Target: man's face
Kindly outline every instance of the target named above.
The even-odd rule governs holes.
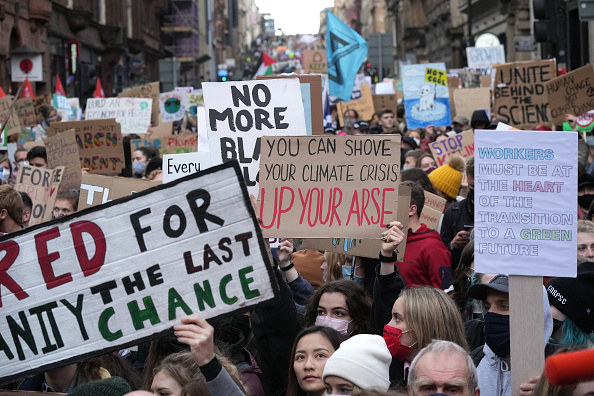
[[[380,118],[380,124],[385,128],[393,128],[395,124],[394,114],[390,113],[384,113]]]
[[[578,232],[577,237],[577,250],[578,262],[594,261],[594,234],[587,232]]]
[[[47,168],[47,162],[41,157],[33,157],[29,162],[30,165],[36,167],[43,168]]]
[[[509,294],[501,292],[495,291],[490,291],[487,297],[484,302],[484,306],[488,313],[489,312],[494,313],[502,315],[509,315]]]
[[[74,208],[71,201],[67,199],[63,199],[57,198],[54,206],[52,216],[53,219],[60,218],[66,216],[75,212]]]
[[[23,162],[21,161],[26,161],[27,153],[26,151],[20,151],[15,153],[15,159],[16,163]]]
[[[438,393],[448,395],[462,396],[479,395],[479,388],[474,389],[470,389],[468,369],[466,363],[466,358],[459,353],[441,352],[431,352],[422,356],[417,363],[416,368],[414,373],[415,377],[412,384],[408,384],[408,394],[411,396],[424,396]]]

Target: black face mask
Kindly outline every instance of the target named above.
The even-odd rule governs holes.
[[[578,202],[579,206],[585,209],[589,209],[592,201],[594,199],[594,195],[590,194],[584,194],[586,195],[578,196]]]
[[[502,358],[508,357],[510,354],[510,336],[509,315],[505,315],[489,312],[484,317],[484,324],[485,342],[496,355]]]
[[[564,321],[553,318],[553,334],[557,332],[563,325]]]

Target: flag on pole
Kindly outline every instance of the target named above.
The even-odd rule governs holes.
[[[6,96],[5,92],[1,86],[0,87],[0,98]]]
[[[97,79],[96,88],[93,94],[93,98],[105,98],[104,92],[102,86],[100,78],[98,77]]]
[[[59,75],[56,75],[56,85],[55,94],[66,96],[66,94],[61,82]]]
[[[327,20],[326,43],[328,73],[330,94],[346,101],[351,100],[351,95],[355,80],[356,75],[361,65],[367,56],[369,47],[366,41],[354,30],[329,11],[327,9]]]
[[[24,98],[34,98],[33,88],[32,87],[28,78],[28,76],[26,76],[23,89],[22,96]]]
[[[272,65],[277,62],[277,61],[265,52],[263,50],[262,55],[262,62],[259,67],[254,76],[254,78],[260,75],[272,75],[273,73],[273,69]]]

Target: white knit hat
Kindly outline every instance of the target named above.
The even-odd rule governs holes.
[[[389,368],[391,363],[392,357],[383,338],[380,335],[358,334],[341,343],[341,345],[327,361],[324,369],[323,376],[324,380],[327,376],[337,376],[351,382],[362,389],[371,389],[388,390],[390,385],[389,374]]]

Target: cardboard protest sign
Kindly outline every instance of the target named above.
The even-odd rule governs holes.
[[[41,120],[42,119],[42,115],[40,109],[43,105],[50,104],[51,104],[52,100],[52,94],[46,94],[44,95],[39,95],[33,98],[32,97],[33,101],[37,118],[37,120]]]
[[[556,77],[556,61],[552,60],[544,60],[510,63],[496,66],[496,71],[493,90],[494,101],[493,106],[493,111],[496,117],[500,118],[503,122],[522,129],[527,129],[537,125],[549,123],[548,110],[549,106],[545,88],[545,84]]]
[[[194,313],[208,319],[248,310],[278,295],[278,289],[262,236],[237,164],[232,162],[95,208],[91,208],[37,227],[3,237],[0,241],[6,282],[0,301],[0,381],[5,382],[30,374],[141,343],[160,336],[187,315]]]
[[[81,167],[88,168],[88,172],[98,174],[119,174],[125,165],[122,137],[120,130],[120,124],[113,119],[104,119],[100,120],[92,120],[52,123],[47,132],[50,137],[68,130],[73,129],[74,131],[79,154]]]
[[[176,180],[190,174],[192,174],[210,167],[211,163],[211,157],[209,153],[201,152],[203,153],[193,152],[192,153],[172,154],[163,155],[163,162],[162,166],[163,174],[163,183],[167,183],[171,181]]]
[[[377,258],[381,247],[382,241],[379,237],[372,239],[346,238],[305,238],[302,242],[302,247],[306,248],[329,251],[339,253],[363,257]],[[403,261],[405,252],[408,226],[408,214],[411,191],[409,186],[400,186],[398,193],[398,205],[396,219],[402,223],[405,237],[401,244],[398,247],[397,261]]]
[[[146,133],[151,121],[151,99],[139,98],[129,98],[88,98],[85,116],[85,120],[93,120],[114,118],[121,126],[121,134],[142,134]]]
[[[245,181],[251,194],[257,195],[258,190],[257,183],[260,154],[260,138],[265,135],[275,136],[284,135],[296,136],[305,134],[306,130],[303,105],[299,80],[292,78],[282,78],[263,81],[244,81],[224,83],[203,82],[208,133],[213,164],[237,159],[242,165]]]
[[[420,128],[424,128],[429,125],[440,126],[451,126],[451,119],[448,84],[445,74],[446,69],[444,63],[433,63],[431,64],[403,65],[402,69],[402,78],[407,125],[408,129]],[[428,77],[428,72],[431,81],[427,81]]]
[[[260,170],[260,201],[259,216],[264,235],[268,237],[321,237],[376,238],[379,227],[394,219],[398,198],[398,184],[400,169],[400,135],[371,135],[365,136],[283,137],[263,137]]]
[[[20,120],[15,108],[13,106],[10,116],[6,125],[6,129],[2,131],[4,133],[6,130],[6,135],[10,136],[14,134],[20,134],[23,128],[21,124]],[[9,95],[0,98],[0,125],[2,125],[6,117],[9,113],[11,109],[12,99]]]
[[[302,56],[303,60],[302,60],[304,71],[307,74],[313,73],[322,74],[327,74],[327,55],[325,50],[302,50]]]
[[[454,76],[448,76],[448,88],[450,104],[450,113],[452,120],[455,116],[456,112],[455,110],[454,93],[457,89],[459,89],[460,84],[460,80],[458,77]]]
[[[60,166],[64,166],[64,171],[58,192],[68,191],[73,189],[80,190],[81,178],[81,163],[78,146],[76,138],[75,131],[71,129],[45,139],[44,142],[46,148],[48,168],[54,169]]]
[[[21,125],[25,127],[32,127],[37,125],[37,116],[36,116],[34,103],[32,98],[18,98],[15,103],[15,109],[18,116],[21,121]]]
[[[505,53],[503,45],[495,45],[497,46],[483,47],[467,47],[466,51],[469,68],[486,69],[491,69],[494,65],[505,63]]]
[[[144,85],[132,88],[126,89],[116,96],[119,98],[127,97],[130,98],[149,98],[152,100],[151,105],[151,125],[157,125],[159,121],[159,97],[160,93],[159,88],[159,82],[152,82]]]
[[[549,81],[545,85],[549,106],[550,120],[557,125],[562,125],[564,121],[564,115],[568,113],[577,116],[584,114],[594,109],[594,70],[591,64],[589,64]]]
[[[398,102],[398,98],[396,94],[377,94],[373,96],[373,103],[375,111],[380,111],[384,109],[389,109],[396,113]]]
[[[185,134],[171,135],[166,137],[135,139],[130,141],[131,154],[140,147],[147,146],[152,146],[157,148],[162,155],[167,154],[189,153],[197,151],[198,137],[196,133],[183,133]]]
[[[308,135],[315,134],[323,135],[324,131],[323,111],[322,94],[322,75],[316,75],[262,75],[257,77],[258,80],[266,80],[280,78],[298,78],[300,82],[303,106],[304,106],[304,111],[306,127],[306,131]]]
[[[31,199],[33,203],[29,225],[31,226],[51,219],[54,204],[64,172],[64,167],[60,166],[54,169],[41,168],[29,166],[20,166],[14,187],[17,191],[27,193]]]
[[[477,130],[476,135],[475,178],[475,217],[474,222],[475,244],[475,271],[486,273],[501,273],[513,275],[576,277],[577,183],[577,134],[573,132],[556,132],[522,131],[508,132]]]
[[[187,101],[185,93],[181,91],[174,91],[170,92],[162,93],[159,96],[160,119],[166,122],[177,121],[181,120],[184,116],[187,106]]]
[[[421,223],[425,223],[428,227],[435,230],[438,226],[441,216],[444,212],[446,203],[445,199],[429,192],[424,190],[425,200],[424,206],[419,219]]]
[[[119,198],[127,197],[133,194],[162,184],[160,181],[155,181],[142,179],[122,177],[115,177],[87,174],[83,174],[81,182],[79,200],[79,210],[103,204]]]
[[[344,125],[344,114],[348,109],[352,109],[357,111],[361,119],[366,120],[371,120],[375,111],[374,102],[370,87],[368,84],[362,84],[360,88],[361,90],[361,96],[359,99],[337,103],[337,113],[340,125]]]
[[[453,154],[458,154],[464,158],[473,157],[475,149],[474,138],[474,133],[472,129],[469,129],[453,136],[448,136],[447,139],[437,142],[433,142],[429,144],[431,152],[436,161],[438,167],[443,165],[448,162],[448,158]]]
[[[455,111],[456,115],[466,116],[471,121],[472,114],[475,110],[486,109],[490,115],[491,109],[491,100],[489,88],[469,88],[465,89],[460,89],[454,90],[453,94],[455,106]]]

